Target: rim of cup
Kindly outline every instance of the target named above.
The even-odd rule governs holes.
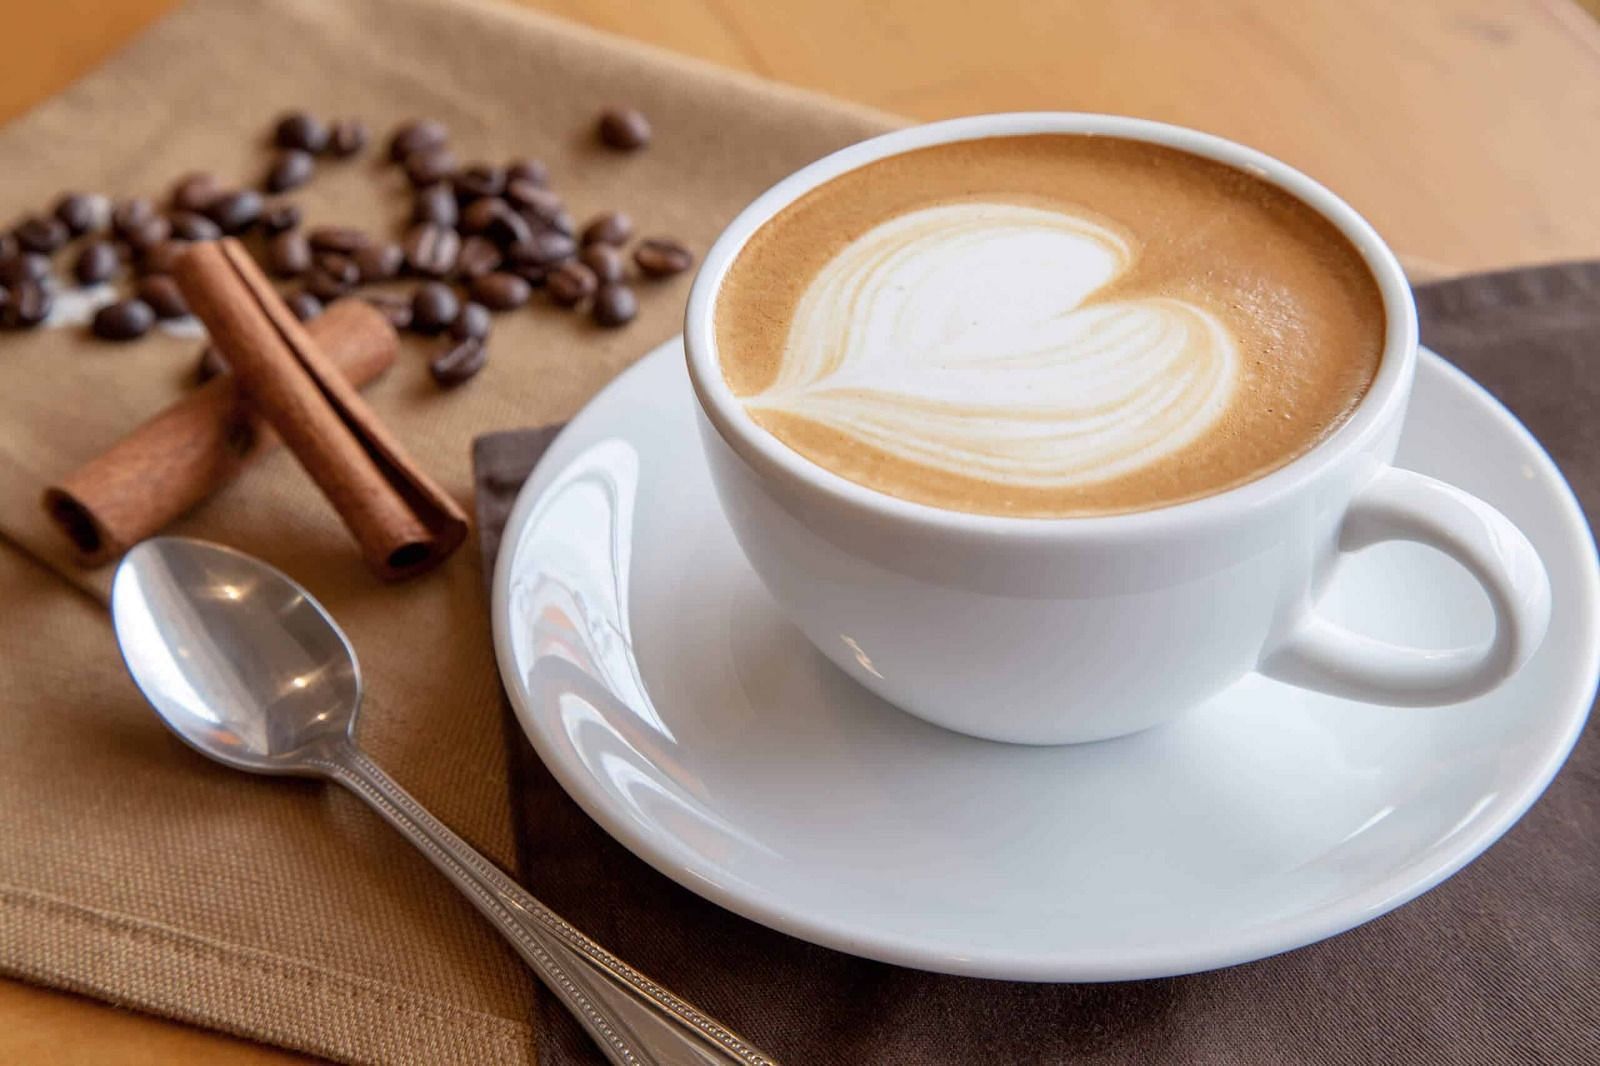
[[[1360,214],[1320,183],[1277,159],[1219,136],[1156,121],[1119,116],[1070,112],[1020,112],[960,118],[907,128],[862,141],[821,158],[775,184],[744,208],[720,235],[706,255],[690,290],[684,331],[689,377],[703,412],[726,444],[761,476],[805,488],[850,509],[961,535],[1024,541],[1149,534],[1231,520],[1244,511],[1269,508],[1306,487],[1341,458],[1382,432],[1407,398],[1417,352],[1416,312],[1405,275],[1392,251]],[[1376,378],[1346,420],[1304,454],[1256,479],[1197,499],[1145,510],[1105,515],[1056,517],[1009,516],[958,511],[905,499],[851,481],[806,458],[756,423],[722,377],[713,322],[716,300],[727,271],[752,234],[790,203],[833,178],[879,159],[938,144],[986,138],[1051,133],[1111,136],[1163,145],[1233,166],[1283,189],[1325,217],[1352,242],[1378,284],[1386,318],[1384,346]]]

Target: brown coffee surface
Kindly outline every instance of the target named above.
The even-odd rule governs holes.
[[[1387,323],[1377,283],[1352,243],[1323,216],[1278,187],[1232,167],[1165,147],[1117,138],[1070,134],[1046,134],[960,142],[921,149],[868,164],[825,183],[781,211],[755,233],[728,270],[715,307],[715,334],[722,373],[735,395],[752,398],[773,384],[783,363],[797,307],[822,270],[850,244],[884,222],[926,207],[971,202],[1024,205],[1091,219],[1124,235],[1132,254],[1126,271],[1083,301],[1082,308],[1153,297],[1184,301],[1208,311],[1230,332],[1238,353],[1236,383],[1224,409],[1198,437],[1142,466],[1064,485],[1025,485],[961,474],[865,443],[860,436],[794,413],[751,409],[756,422],[807,459],[852,481],[894,496],[959,511],[1020,516],[1063,517],[1147,510],[1211,495],[1261,477],[1308,451],[1345,420],[1371,386],[1380,361]],[[950,414],[930,407],[930,418]]]

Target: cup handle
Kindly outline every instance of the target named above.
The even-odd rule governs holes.
[[[1285,639],[1266,653],[1259,668],[1264,675],[1302,687],[1357,700],[1403,706],[1428,706],[1460,702],[1490,691],[1522,666],[1539,646],[1547,631],[1551,607],[1550,583],[1544,565],[1528,538],[1498,510],[1454,486],[1409,470],[1387,466],[1356,496],[1345,516],[1337,547],[1347,554],[1386,540],[1412,540],[1442,551],[1461,563],[1480,583],[1492,603],[1495,620],[1493,637],[1477,645],[1440,650],[1398,645],[1353,632],[1322,617],[1310,605]]]

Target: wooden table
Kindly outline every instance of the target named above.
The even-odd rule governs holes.
[[[1360,209],[1412,264],[1446,272],[1600,255],[1600,27],[1571,0],[1429,0],[1422,4],[1381,0],[1196,0],[1025,0],[973,6],[968,0],[810,0],[804,5],[741,0],[522,0],[566,17],[729,66],[922,118],[1011,109],[1070,109],[1136,114],[1203,128],[1252,144],[1316,175]],[[0,979],[0,1062],[78,1064],[204,1062],[224,1065],[305,1062],[299,1057]],[[173,4],[174,0],[56,0],[9,10],[6,59],[0,66],[0,121],[61,90]],[[1599,14],[1600,0],[1581,0]]]

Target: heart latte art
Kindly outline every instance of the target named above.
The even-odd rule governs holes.
[[[943,144],[881,159],[835,177],[784,207],[752,234],[720,280],[714,309],[716,354],[725,382],[757,425],[816,466],[880,492],[947,509],[1012,516],[1065,517],[1142,511],[1214,494],[1262,476],[1303,454],[1342,424],[1368,390],[1381,360],[1386,324],[1381,294],[1361,255],[1335,226],[1295,197],[1249,173],[1163,146],[1101,136],[1046,134]]]
[[[1131,239],[1095,222],[1058,211],[1009,204],[963,203],[922,208],[882,224],[848,244],[817,276],[796,308],[776,379],[746,402],[748,408],[804,417],[895,456],[967,478],[1041,489],[1097,481],[1136,469],[1182,449],[1218,420],[1234,390],[1240,356],[1226,326],[1205,309],[1168,296],[1093,302],[1093,296],[1128,270],[1136,252]]]

